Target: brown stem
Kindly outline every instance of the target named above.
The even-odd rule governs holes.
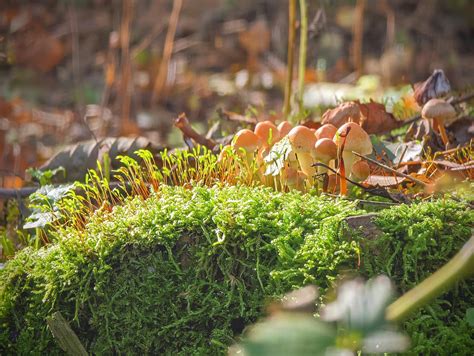
[[[353,59],[354,66],[356,70],[357,78],[359,78],[362,74],[363,69],[362,52],[363,37],[364,23],[365,0],[358,0],[356,6],[356,18],[354,23],[353,38],[353,45],[352,49]]]
[[[161,96],[166,86],[167,77],[169,61],[170,61],[173,50],[173,45],[178,22],[183,0],[173,0],[173,8],[171,13],[170,18],[167,35],[166,36],[162,59],[159,69],[158,74],[155,81],[153,91],[151,98],[151,103],[154,103],[156,99]]]
[[[216,146],[216,142],[203,136],[194,130],[191,126],[187,118],[183,112],[175,119],[174,126],[181,130],[184,136],[192,139],[197,142],[197,143],[206,147],[212,149]]]
[[[284,105],[283,112],[285,116],[288,116],[290,112],[290,106],[292,86],[293,76],[294,55],[295,41],[296,14],[296,0],[289,0],[289,17],[288,34],[287,73],[285,86],[285,90]]]
[[[132,17],[133,4],[133,0],[124,0],[123,3],[121,29],[120,27],[121,56],[122,76],[120,84],[120,97],[121,107],[122,129],[126,127],[126,131],[130,125],[130,104],[131,100],[130,89],[130,80],[131,72],[129,51],[130,39],[130,25]]]

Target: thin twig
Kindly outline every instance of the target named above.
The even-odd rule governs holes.
[[[156,77],[151,98],[151,104],[153,104],[157,98],[161,96],[166,86],[168,75],[167,77],[169,63],[173,52],[173,45],[177,27],[178,22],[183,0],[173,0],[173,8],[170,17],[169,24],[164,46],[163,54],[158,73],[157,77]]]
[[[175,119],[174,126],[181,130],[184,136],[192,139],[198,143],[212,150],[216,145],[215,141],[207,138],[195,131],[191,126],[187,118],[183,112]]]
[[[353,33],[353,45],[352,49],[353,61],[356,72],[358,79],[362,74],[363,69],[362,52],[363,43],[364,23],[364,16],[366,1],[364,0],[357,0],[356,7],[355,12],[356,10]]]
[[[391,194],[385,189],[382,187],[367,187],[357,182],[353,181],[346,176],[344,176],[344,181],[347,181],[356,186],[362,189],[366,192],[373,195],[383,197],[391,200],[396,203],[410,203],[409,199],[405,195],[399,194],[395,195]],[[338,171],[327,165],[321,162],[318,162],[312,165],[315,167],[321,166],[326,168],[335,174],[342,179],[342,175]]]
[[[287,73],[285,87],[285,92],[283,114],[284,112],[285,117],[288,117],[290,110],[291,94],[292,90],[293,72],[294,57],[295,39],[296,15],[296,0],[289,0],[289,22],[288,29],[287,68]]]
[[[359,157],[376,165],[400,177],[407,178],[405,179],[411,180],[411,181],[424,186],[427,186],[428,184],[418,179],[411,176],[398,171],[375,160],[360,154],[356,152],[352,151],[352,153]]]
[[[299,0],[300,12],[300,24],[301,22],[300,31],[299,65],[298,70],[298,102],[300,113],[304,112],[303,111],[303,99],[305,79],[306,67],[307,44],[308,34],[307,7],[306,0]]]

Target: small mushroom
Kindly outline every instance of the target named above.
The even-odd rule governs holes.
[[[337,155],[337,147],[335,143],[331,139],[327,138],[320,138],[315,144],[314,149],[312,152],[312,157],[316,160],[328,165],[330,161],[336,159]],[[317,167],[317,174],[322,174],[327,172],[327,167]]]
[[[304,189],[304,182],[307,177],[306,176],[303,172],[297,170],[290,167],[285,167],[285,168],[282,175],[282,179],[284,183],[288,188],[290,190],[297,189],[295,190],[303,191]]]
[[[302,171],[304,173],[311,179],[316,172],[315,168],[312,166],[313,162],[311,152],[314,148],[316,138],[314,134],[308,127],[302,126],[295,126],[288,134],[289,140],[295,154]]]
[[[351,178],[355,181],[360,182],[364,181],[369,177],[370,173],[370,167],[368,163],[364,160],[359,160],[353,164],[351,174]]]
[[[444,126],[445,122],[448,122],[453,119],[456,115],[456,113],[452,105],[448,103],[442,99],[431,99],[423,106],[422,113],[422,117],[426,119],[433,119],[433,129],[436,130],[436,127],[441,136],[443,143],[445,146],[449,144],[449,141]]]
[[[269,148],[280,139],[280,134],[278,128],[270,121],[265,121],[257,123],[254,130],[255,135],[259,137],[264,148]]]
[[[320,128],[316,130],[315,135],[318,140],[324,138],[328,138],[332,140],[337,131],[337,127],[331,124],[325,124],[320,127]]]
[[[282,138],[288,134],[291,130],[293,127],[293,126],[290,122],[285,120],[280,123],[277,128],[279,132],[280,136],[280,138]]]
[[[234,137],[233,141],[231,145],[236,151],[240,156],[244,150],[247,164],[250,166],[253,163],[255,151],[259,148],[260,144],[260,140],[258,136],[252,131],[248,129],[243,129],[238,131]]]
[[[333,140],[336,144],[338,148],[339,171],[341,176],[341,195],[347,195],[347,184],[345,180],[346,172],[351,173],[353,164],[360,159],[352,152],[356,152],[362,155],[367,155],[372,153],[373,147],[369,135],[357,123],[349,122],[339,128]]]

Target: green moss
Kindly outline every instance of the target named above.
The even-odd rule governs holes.
[[[464,244],[471,235],[471,230],[474,225],[474,213],[468,208],[452,201],[439,200],[410,206],[404,205],[382,211],[376,223],[385,232],[380,238],[366,245],[366,250],[375,252],[364,255],[364,267],[366,274],[383,273],[391,277],[401,293],[406,292],[445,264]],[[419,311],[402,325],[411,337],[413,346],[411,353],[415,355],[426,354],[439,354],[441,345],[444,354],[457,355],[471,355],[474,348],[474,329],[470,327],[464,317],[467,309],[474,304],[474,290],[471,279],[460,283],[454,288]]]
[[[343,217],[359,213],[352,203],[296,193],[277,193],[270,189],[240,187],[191,189],[163,187],[160,194],[143,201],[138,198],[131,199],[109,213],[100,211],[94,215],[84,231],[64,230],[57,243],[36,252],[30,249],[20,252],[0,274],[0,346],[0,354],[61,354],[46,326],[45,318],[55,311],[60,311],[89,351],[98,354],[127,353],[182,354],[223,354],[227,346],[235,341],[244,326],[254,321],[262,314],[265,301],[303,284],[314,283],[327,289],[342,271],[357,271],[359,258],[363,258],[362,274],[371,275],[387,272],[402,289],[408,288],[445,262],[470,235],[473,215],[460,204],[442,202],[395,208],[384,211],[379,223],[384,232],[382,247],[359,243],[357,239],[348,240],[340,233]],[[467,303],[473,304],[473,289],[462,285],[447,298],[458,316]],[[436,332],[413,320],[406,325],[420,347],[428,347]],[[455,330],[458,342],[467,342],[469,330],[460,327]],[[449,315],[435,314],[434,321],[442,323],[451,320]],[[446,302],[438,301],[432,305],[446,311]],[[427,227],[422,223],[427,219],[431,219]],[[392,258],[389,264],[384,256]]]

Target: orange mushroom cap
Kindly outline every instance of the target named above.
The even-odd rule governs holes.
[[[344,137],[345,135],[344,151],[352,152],[353,151],[363,155],[371,154],[373,149],[369,135],[357,123],[352,122],[348,122],[340,127],[337,132],[333,140],[339,148],[344,141]]]
[[[280,134],[278,128],[270,121],[265,121],[257,123],[255,127],[254,132],[260,139],[264,146],[271,146],[279,140]]]
[[[308,127],[304,126],[295,126],[288,134],[289,140],[295,152],[298,154],[298,152],[305,153],[310,153],[314,146],[316,142],[316,138],[314,134]]]
[[[235,149],[244,148],[248,152],[252,152],[256,150],[260,144],[260,140],[258,136],[252,131],[248,129],[242,129],[236,133],[233,140],[232,145]]]
[[[315,144],[315,148],[312,154],[312,157],[319,161],[327,163],[331,160],[336,158],[337,154],[337,147],[335,143],[331,139],[327,138],[320,138]]]
[[[352,167],[352,174],[356,180],[360,181],[364,181],[369,177],[370,173],[370,168],[369,164],[365,161],[364,160],[360,160],[356,162],[355,162]]]
[[[285,136],[290,132],[293,127],[293,126],[290,122],[286,121],[282,121],[278,126],[277,128],[279,132],[281,138]]]
[[[316,129],[315,135],[318,140],[324,138],[334,139],[333,138],[336,133],[337,131],[337,127],[331,124],[324,124],[326,125],[322,125],[317,131]]]

